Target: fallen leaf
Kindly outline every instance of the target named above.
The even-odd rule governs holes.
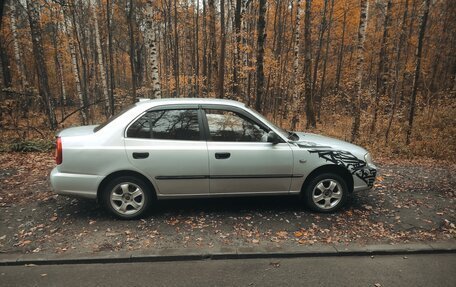
[[[286,231],[280,231],[276,233],[277,237],[281,239],[286,239],[288,236],[288,232]]]
[[[24,246],[29,244],[33,241],[29,240],[24,240],[20,242],[19,245],[20,246]]]

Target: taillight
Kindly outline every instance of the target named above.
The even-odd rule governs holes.
[[[59,137],[57,137],[56,146],[55,156],[55,160],[57,165],[61,164],[63,160],[62,151],[62,145],[61,138]]]

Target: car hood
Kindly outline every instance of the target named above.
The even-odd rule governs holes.
[[[295,134],[299,136],[299,140],[294,143],[301,148],[315,148],[322,149],[326,148],[330,149],[347,151],[351,153],[360,159],[364,159],[364,155],[368,152],[364,148],[344,141],[329,137],[311,133],[295,132]]]
[[[76,136],[80,136],[92,134],[94,133],[94,128],[98,125],[88,125],[90,126],[85,126],[73,127],[65,129],[61,131],[57,134],[57,136],[62,137]]]

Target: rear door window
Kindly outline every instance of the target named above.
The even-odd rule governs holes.
[[[200,140],[200,129],[198,119],[198,109],[174,109],[172,110],[161,110],[149,111],[133,123],[127,130],[127,137],[132,138],[161,139],[172,140]]]

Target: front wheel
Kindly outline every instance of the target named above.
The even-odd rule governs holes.
[[[135,177],[129,176],[122,176],[113,180],[107,184],[103,191],[103,202],[106,208],[117,217],[124,219],[131,219],[141,217],[147,210],[152,198],[150,188],[141,180]]]
[[[327,213],[333,212],[341,208],[346,202],[348,195],[348,188],[346,183],[340,175],[329,173],[325,173],[314,177],[304,189],[303,194],[306,205],[311,209],[318,212]]]

